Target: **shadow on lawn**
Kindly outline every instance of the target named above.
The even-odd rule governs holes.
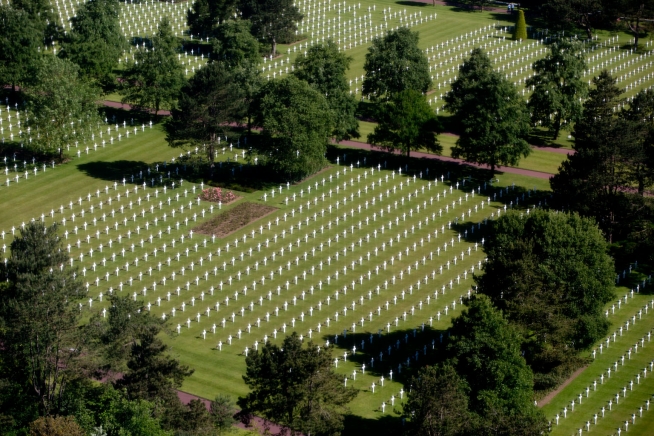
[[[95,161],[81,164],[77,164],[77,168],[88,176],[113,182],[122,182],[123,177],[124,178],[131,181],[132,174],[136,179],[138,176],[140,171],[147,173],[148,164],[140,161],[132,161],[121,160],[117,161]]]
[[[382,416],[380,411],[380,417],[376,419],[364,418],[360,416],[352,415],[345,415],[344,428],[341,435],[346,436],[358,436],[366,434],[380,436],[393,436],[402,435],[403,429],[402,420],[400,416],[401,412],[401,408],[396,405],[393,411],[393,415],[388,414],[391,409],[390,404],[387,404],[386,414]]]

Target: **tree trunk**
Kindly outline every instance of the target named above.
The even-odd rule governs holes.
[[[558,112],[557,112],[555,121],[554,125],[554,129],[553,140],[554,140],[558,139],[559,133],[560,135],[561,125],[561,120],[562,116],[560,111]]]
[[[276,39],[274,38],[272,38],[272,56],[275,57],[276,51],[276,44],[277,46]]]
[[[639,27],[640,17],[639,15],[636,19],[636,28],[634,33],[635,37],[634,42],[634,50],[636,51],[638,50],[639,34]]]

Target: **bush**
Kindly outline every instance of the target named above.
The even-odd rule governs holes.
[[[517,21],[515,27],[514,35],[514,39],[517,40],[522,41],[527,39],[527,29],[524,12],[521,8],[518,12],[518,16]]]
[[[203,190],[199,197],[202,200],[206,201],[217,202],[228,203],[236,199],[236,195],[231,191],[224,191],[219,187],[210,187]]]

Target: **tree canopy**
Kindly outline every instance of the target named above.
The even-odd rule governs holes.
[[[268,82],[261,90],[260,95],[254,103],[254,125],[262,128],[261,138],[254,146],[264,161],[275,171],[288,180],[297,180],[319,171],[326,164],[325,155],[329,138],[333,130],[332,113],[325,97],[307,83],[298,79],[294,76],[288,76],[281,79]]]
[[[252,391],[241,400],[244,411],[260,413],[280,424],[301,432],[318,436],[338,433],[343,427],[343,414],[347,411],[346,406],[357,394],[356,389],[344,387],[340,376],[333,372],[331,353],[329,348],[322,349],[310,342],[304,347],[297,334],[293,333],[285,338],[281,347],[268,342],[261,350],[252,352],[246,359],[247,370],[243,378]]]
[[[203,38],[212,36],[217,26],[221,25],[227,20],[235,14],[238,3],[238,0],[194,0],[192,6],[187,13],[187,23],[191,34]]]
[[[527,215],[510,212],[493,223],[493,227],[484,246],[488,261],[483,266],[484,274],[475,277],[479,292],[488,295],[493,302],[519,330],[523,338],[526,358],[537,375],[538,389],[543,390],[552,388],[565,379],[578,362],[576,351],[586,349],[607,333],[609,323],[603,312],[604,305],[613,298],[614,262],[607,253],[607,243],[594,220],[567,213],[552,212],[535,209]]]
[[[408,393],[406,402],[403,406],[403,416],[407,422],[406,434],[414,436],[454,436],[461,435],[471,432],[474,427],[471,421],[473,416],[468,409],[468,395],[466,383],[450,364],[446,362],[435,366],[427,366],[421,369],[416,376],[411,379],[410,384],[411,388]]]
[[[460,136],[452,150],[452,156],[476,163],[489,165],[493,175],[497,165],[517,165],[521,157],[527,157],[532,149],[525,140],[530,130],[529,115],[526,104],[512,83],[499,73],[493,70],[486,54],[480,49],[474,49],[469,60],[460,67],[460,75],[454,83],[451,92],[446,95],[446,109],[452,112],[456,122],[460,127]],[[472,64],[469,68],[468,61]]]
[[[450,331],[452,338],[448,350],[448,354],[457,373],[464,379],[469,390],[469,410],[477,415],[475,434],[500,434],[527,435],[539,434],[545,430],[547,425],[544,415],[533,403],[533,374],[521,354],[521,340],[517,332],[494,306],[487,297],[480,295],[465,303],[467,307],[458,318],[453,319]]]
[[[570,129],[580,118],[583,110],[582,99],[586,98],[588,91],[588,85],[583,79],[583,72],[587,69],[585,59],[585,50],[582,42],[560,39],[551,44],[549,54],[544,58],[537,61],[532,65],[535,75],[526,80],[526,85],[533,88],[533,92],[530,98],[528,105],[533,123],[551,129],[554,139],[558,138],[561,129]]]
[[[258,65],[261,61],[259,42],[251,33],[251,25],[249,21],[245,20],[229,20],[218,26],[214,33],[215,37],[212,41],[212,60],[221,62],[231,66],[235,66]]]
[[[375,37],[365,57],[364,68],[366,73],[362,87],[362,93],[374,99],[381,100],[387,99],[394,94],[409,89],[424,93],[428,91],[432,82],[429,72],[429,67],[427,59],[424,53],[418,46],[419,34],[401,26],[399,29],[389,32],[383,37]]]
[[[297,23],[302,20],[303,16],[292,0],[241,0],[239,4],[239,9],[242,14],[242,18],[249,20],[252,24],[252,33],[262,42],[270,44],[272,49],[271,53],[275,56],[276,52],[277,43],[289,43],[294,40],[297,29]]]
[[[10,5],[0,5],[0,83],[12,85],[15,89],[16,85],[21,85],[30,79],[29,70],[39,57],[38,48],[42,45],[39,30],[28,13],[23,10],[16,9]]]
[[[82,4],[77,10],[76,15],[71,20],[71,29],[66,36],[62,45],[62,49],[59,53],[61,57],[71,60],[79,66],[81,75],[96,80],[106,87],[114,85],[115,76],[113,71],[118,65],[118,60],[122,53],[127,47],[127,42],[121,31],[119,23],[120,3],[116,0],[93,0]]]
[[[296,58],[294,75],[308,83],[325,96],[331,111],[334,124],[332,135],[337,141],[359,137],[359,126],[356,117],[357,103],[355,98],[351,95],[347,81],[346,74],[352,59],[339,51],[338,46],[330,40],[323,44],[316,44],[310,47],[305,56],[301,54]]]
[[[145,110],[155,109],[155,115],[163,107],[172,107],[185,81],[183,70],[176,56],[178,44],[168,19],[164,17],[159,23],[157,33],[152,39],[151,47],[143,47],[138,49],[134,57],[134,62],[128,65],[124,75],[123,88],[123,102],[131,104],[140,109]]]
[[[220,62],[212,62],[197,72],[181,90],[176,107],[171,113],[172,117],[166,122],[167,139],[170,145],[182,147],[206,147],[207,154],[209,161],[213,162],[219,137],[224,136],[232,130],[231,123],[241,123],[246,114],[247,108],[244,92],[236,81],[233,72],[229,70],[227,66]]]
[[[35,76],[32,83],[24,89],[28,104],[29,118],[28,126],[36,133],[36,138],[30,146],[41,152],[57,154],[61,160],[68,146],[73,146],[91,136],[89,127],[99,122],[97,105],[98,91],[78,75],[79,67],[70,61],[51,56],[38,57]]]
[[[372,134],[368,135],[369,142],[391,152],[399,150],[409,158],[411,150],[424,149],[440,155],[443,150],[435,136],[442,130],[434,112],[426,101],[426,97],[417,91],[409,89],[395,94],[387,101],[379,104],[376,117],[378,121]]]

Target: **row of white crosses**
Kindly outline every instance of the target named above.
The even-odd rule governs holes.
[[[640,346],[641,350],[651,339],[651,330],[648,334],[636,341],[636,344],[625,353],[604,372],[556,414],[554,418],[554,423],[558,426],[560,419],[566,419],[568,415],[573,413],[575,409],[575,405],[579,406],[593,393],[616,387],[611,381],[611,374],[619,371],[624,371],[626,366],[628,366],[633,354],[637,353]],[[619,387],[615,395],[611,394],[607,397],[608,399],[597,413],[593,414],[592,424],[597,424],[598,418],[604,418],[606,414],[620,405],[621,398],[626,398],[628,394],[639,388],[650,372],[654,371],[654,360],[648,362],[644,368],[638,370],[635,376],[624,386]],[[587,420],[588,426],[585,431],[588,431],[591,420]],[[649,409],[649,400],[646,404],[647,411]],[[635,417],[630,423],[635,424]],[[603,385],[607,388],[602,389]]]
[[[187,28],[186,17],[186,13],[189,3],[139,2],[134,3],[126,2],[121,5],[121,15],[119,19],[119,24],[123,33],[126,37],[150,35],[156,33],[157,27],[162,18],[167,17],[170,19],[171,25],[177,36],[182,35]]]
[[[588,397],[590,392],[602,391],[602,388],[611,377],[611,373],[617,371],[619,366],[625,366],[625,356],[628,364],[632,356],[632,351],[635,355],[641,349],[645,347],[645,344],[651,341],[652,332],[650,330],[647,334],[637,340],[619,360],[610,365],[606,371],[602,372],[600,376],[591,383],[591,385],[585,388],[585,396]],[[636,319],[642,319],[643,311],[646,315],[649,309],[654,308],[654,299],[652,301],[639,310],[630,320],[629,317],[625,323],[626,328],[621,327],[607,337],[605,341],[600,342],[599,346],[593,350],[591,354],[596,361],[601,363],[604,350],[611,347],[611,342],[615,343],[623,337],[623,334],[627,335],[629,324],[633,325]],[[575,400],[570,401],[572,411],[574,408]],[[640,376],[636,376],[638,385],[640,382]],[[581,402],[581,397],[577,396],[580,404]],[[646,368],[644,375],[646,378]]]

